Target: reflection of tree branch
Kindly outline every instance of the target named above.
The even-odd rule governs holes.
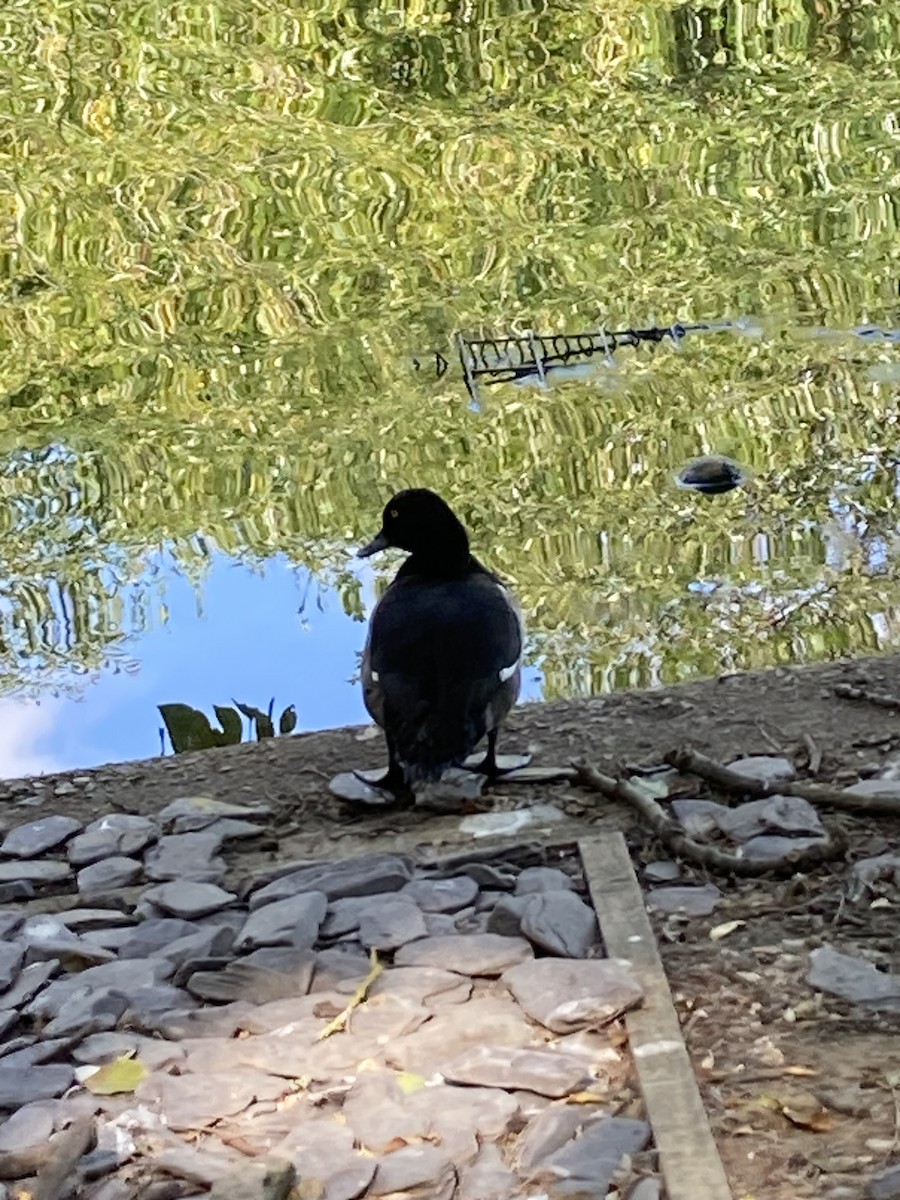
[[[579,783],[610,798],[622,801],[632,808],[651,829],[670,853],[719,872],[744,877],[756,877],[773,873],[790,874],[818,863],[841,857],[846,849],[846,839],[841,831],[831,831],[815,845],[798,848],[776,859],[763,862],[746,859],[735,853],[697,841],[686,834],[680,824],[667,814],[653,798],[626,780],[617,780],[600,772],[582,760],[574,763]]]
[[[731,794],[762,798],[778,794],[796,796],[816,805],[836,810],[859,814],[879,813],[900,816],[900,804],[895,795],[887,793],[880,795],[858,795],[843,789],[812,783],[786,781],[766,784],[754,781],[690,748],[680,748],[666,755],[664,759],[682,773],[695,775]]]

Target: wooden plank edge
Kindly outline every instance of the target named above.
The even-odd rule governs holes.
[[[637,878],[622,834],[617,832],[603,836],[579,839],[578,849],[608,956],[627,960],[645,993],[644,1005],[625,1016],[628,1034],[669,1200],[734,1200],[711,1130]]]

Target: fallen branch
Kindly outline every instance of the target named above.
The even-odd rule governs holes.
[[[818,863],[842,856],[847,847],[843,834],[831,832],[817,844],[790,851],[779,858],[763,862],[746,859],[738,854],[696,840],[687,835],[679,823],[668,815],[654,799],[626,780],[618,780],[604,774],[584,761],[573,763],[579,784],[613,799],[627,803],[651,829],[670,853],[716,871],[743,877],[757,877],[774,873],[792,873]]]
[[[802,798],[816,806],[857,814],[886,814],[900,817],[900,802],[894,794],[859,795],[844,789],[814,783],[785,781],[776,783],[758,783],[690,748],[681,748],[666,754],[666,761],[682,773],[696,775],[714,786],[732,794],[760,798],[776,795],[790,795]]]
[[[351,1013],[366,1000],[369,989],[383,972],[383,965],[379,959],[377,950],[373,948],[370,952],[370,968],[366,976],[361,982],[343,1010],[335,1017],[320,1031],[315,1040],[320,1041],[346,1029]]]
[[[833,689],[835,695],[841,698],[853,701],[865,702],[891,710],[900,710],[900,697],[885,693],[876,692],[847,684],[836,684]]]

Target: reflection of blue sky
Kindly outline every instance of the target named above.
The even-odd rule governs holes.
[[[216,555],[199,595],[183,575],[167,572],[164,591],[169,620],[122,642],[122,651],[141,664],[135,673],[108,669],[80,687],[77,694],[48,695],[37,703],[12,697],[0,699],[0,778],[153,756],[160,752],[158,704],[176,701],[193,705],[213,717],[212,705],[239,701],[265,708],[274,695],[276,714],[289,704],[296,705],[299,731],[368,722],[355,675],[367,625],[347,616],[336,592],[309,587],[307,574],[279,556],[256,569],[223,555]],[[367,562],[357,565],[367,615],[375,599],[373,566]],[[526,671],[523,698],[539,698],[541,687],[537,669]]]

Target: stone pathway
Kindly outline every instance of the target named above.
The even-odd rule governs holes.
[[[446,868],[422,868],[400,853],[331,862],[280,863],[248,879],[228,868],[220,852],[264,833],[267,810],[194,798],[173,802],[155,818],[112,813],[85,827],[65,816],[47,816],[9,829],[0,847],[0,1046],[0,1194],[43,1200],[164,1200],[209,1194],[222,1200],[350,1200],[362,1196],[479,1200],[606,1195],[615,1186],[642,1200],[659,1200],[661,1186],[630,1064],[615,1021],[643,998],[625,963],[602,958],[594,912],[583,898],[577,871],[484,860],[474,853]],[[51,915],[28,902],[47,889],[62,896]]]

